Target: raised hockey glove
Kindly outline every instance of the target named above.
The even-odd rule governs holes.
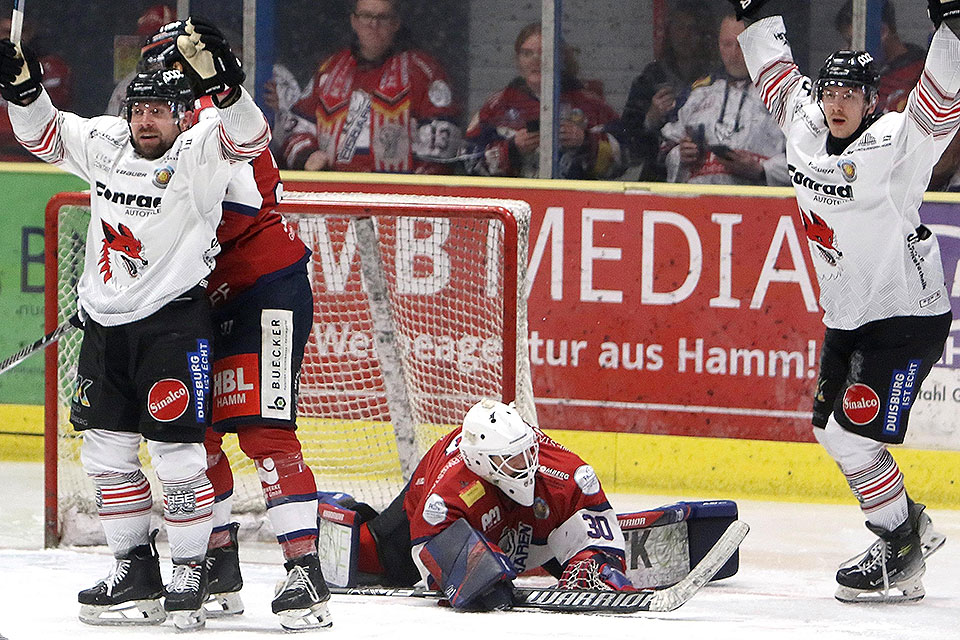
[[[42,87],[42,67],[36,55],[28,48],[13,44],[7,37],[0,41],[0,94],[5,100],[21,106],[25,106],[33,102],[39,95]]]
[[[245,75],[236,56],[232,52],[223,34],[212,24],[202,18],[190,17],[183,25],[182,29],[176,40],[177,49],[181,58],[184,73],[190,81],[195,95],[217,95],[238,87],[244,82]]]
[[[737,19],[742,20],[745,18],[753,18],[756,12],[767,0],[727,0],[734,6]]]
[[[619,566],[619,561],[601,552],[593,550],[584,550],[574,556],[567,564],[559,580],[560,589],[583,590],[601,590],[636,591],[635,587]]]
[[[928,0],[928,14],[935,27],[939,28],[942,21],[947,20],[949,25],[952,29],[960,23],[960,7],[960,0],[950,0],[946,1],[938,0]]]

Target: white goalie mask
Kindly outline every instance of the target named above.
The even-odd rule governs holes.
[[[539,444],[533,428],[523,421],[516,409],[494,400],[486,399],[474,405],[464,417],[459,448],[468,468],[482,478],[492,483],[517,503],[526,506],[532,506],[534,498],[535,475],[538,468],[538,458]]]

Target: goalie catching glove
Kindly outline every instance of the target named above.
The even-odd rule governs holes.
[[[209,95],[214,96],[239,87],[245,79],[245,75],[236,56],[232,52],[224,36],[214,25],[202,18],[191,17],[184,21],[179,21],[165,25],[157,35],[165,40],[163,34],[170,38],[169,45],[150,52],[152,59],[162,62],[163,66],[169,68],[173,67],[178,63],[190,82],[196,96]]]
[[[567,564],[559,580],[559,588],[574,590],[599,590],[636,591],[636,588],[618,565],[618,560],[598,551],[589,549],[580,552],[571,558]]]
[[[0,41],[0,94],[5,100],[21,106],[25,106],[33,102],[40,93],[42,86],[42,67],[36,55],[28,48],[13,44],[7,37]]]

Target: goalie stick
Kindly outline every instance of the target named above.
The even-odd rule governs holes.
[[[24,347],[0,363],[0,375],[13,368],[32,354],[45,348],[71,332],[78,327],[74,323],[80,322],[77,314],[75,314],[61,324],[54,330],[31,344]]]
[[[738,520],[729,525],[723,535],[698,564],[677,585],[661,590],[619,591],[605,590],[566,590],[553,587],[514,587],[514,608],[544,610],[564,612],[605,613],[670,612],[682,606],[713,577],[737,549],[749,530],[749,525]],[[332,594],[375,596],[409,597],[444,600],[443,592],[414,587],[388,588],[359,586],[352,588],[329,588]]]

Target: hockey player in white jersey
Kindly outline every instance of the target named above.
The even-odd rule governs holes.
[[[910,411],[924,378],[940,357],[951,325],[951,313],[936,236],[921,222],[918,211],[932,168],[956,132],[960,116],[960,39],[960,1],[929,0],[930,14],[937,27],[918,86],[911,93],[904,113],[875,114],[878,77],[872,58],[866,51],[840,51],[827,58],[815,82],[801,74],[794,63],[781,17],[766,17],[751,24],[739,37],[752,79],[787,137],[787,160],[818,281],[826,329],[813,408],[814,435],[841,468],[866,517],[866,527],[879,537],[860,558],[837,571],[837,597],[840,601],[921,599],[925,557],[943,543],[921,506],[907,498],[903,476],[886,445],[903,443]],[[764,0],[731,0],[740,19],[755,17]]]
[[[0,95],[11,102],[10,117],[19,142],[37,156],[89,181],[91,188],[91,221],[88,229],[84,269],[78,288],[80,306],[86,317],[70,421],[83,434],[82,463],[95,488],[100,519],[117,563],[107,578],[79,594],[81,620],[92,624],[159,623],[170,613],[178,630],[202,628],[207,581],[204,559],[211,530],[213,490],[205,472],[204,432],[209,422],[209,377],[213,331],[204,284],[218,250],[216,233],[226,186],[237,170],[266,149],[271,136],[263,114],[240,85],[245,75],[218,29],[202,20],[190,19],[176,35],[179,68],[138,75],[128,87],[124,118],[109,116],[87,119],[55,109],[40,84],[42,71],[34,55],[7,40],[0,41]],[[172,580],[164,589],[150,527],[151,490],[137,459],[141,438],[145,440],[164,493],[163,513],[173,562]],[[195,95],[211,95],[220,116],[188,128],[187,116]]]

